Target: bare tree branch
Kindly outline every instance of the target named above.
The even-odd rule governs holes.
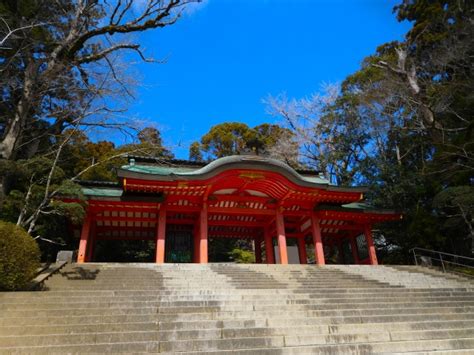
[[[4,18],[0,16],[0,20],[5,26],[7,30],[6,30],[4,35],[2,36],[4,37],[0,37],[0,49],[5,49],[7,48],[3,47],[4,43],[13,35],[18,32],[19,32],[36,27],[43,26],[47,25],[47,23],[39,23],[28,25],[13,29],[11,29],[7,22]]]

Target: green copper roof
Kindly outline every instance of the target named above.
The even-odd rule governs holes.
[[[82,187],[82,191],[84,195],[89,196],[111,197],[121,197],[122,195],[122,189],[101,188],[99,187]]]
[[[316,210],[328,210],[346,212],[372,213],[383,214],[399,214],[399,212],[392,210],[383,210],[375,208],[375,207],[362,202],[355,202],[339,206],[337,205],[324,204],[320,204],[316,206]]]
[[[156,166],[146,165],[136,165],[125,165],[121,167],[122,169],[133,172],[146,174],[166,176],[170,175],[183,176],[188,176],[199,175],[201,169],[186,168],[176,167]],[[329,181],[321,177],[317,176],[299,176],[304,180],[312,183],[319,184],[328,184],[329,186]]]
[[[200,169],[198,168],[193,168],[173,167],[169,166],[147,165],[141,165],[136,164],[132,165],[125,165],[120,168],[133,172],[141,173],[145,174],[162,175],[168,175],[172,174],[183,175],[191,174],[195,171]]]
[[[129,175],[126,173],[131,173],[135,175],[143,175],[143,178],[148,179],[152,178],[152,175],[171,179],[178,178],[204,178],[213,174],[220,170],[228,168],[257,169],[262,169],[279,172],[297,181],[320,185],[333,186],[329,181],[322,176],[314,175],[304,175],[300,174],[295,170],[283,162],[274,159],[266,158],[259,156],[231,156],[218,159],[202,167],[186,167],[157,165],[135,164],[135,163],[122,166],[119,170],[119,176]]]

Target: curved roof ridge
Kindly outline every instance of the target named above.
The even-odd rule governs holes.
[[[133,164],[124,166],[117,171],[119,177],[126,178],[133,178],[149,180],[167,181],[188,180],[204,180],[219,173],[228,169],[233,169],[264,170],[280,174],[289,180],[301,186],[322,188],[326,190],[354,192],[365,192],[367,189],[363,187],[342,187],[332,184],[324,178],[319,176],[306,176],[300,174],[286,163],[275,159],[258,156],[235,155],[217,159],[203,167],[196,169]]]
[[[202,167],[195,169],[191,169],[184,167],[154,166],[149,165],[131,164],[123,166],[117,171],[121,177],[120,170],[140,174],[160,176],[169,176],[177,178],[208,175],[215,171],[223,169],[223,167],[236,165],[240,168],[249,169],[266,167],[272,169],[285,175],[290,176],[294,179],[308,183],[313,184],[329,186],[336,186],[320,175],[310,176],[306,176],[299,173],[293,168],[284,162],[276,159],[258,156],[246,155],[234,155],[220,158],[219,158]]]
[[[283,169],[291,174],[295,177],[299,179],[306,180],[310,182],[313,180],[307,179],[290,166],[282,161],[276,159],[263,157],[259,156],[245,155],[233,155],[230,156],[219,158],[211,162],[205,166],[201,168],[189,173],[190,174],[204,174],[210,172],[215,169],[221,166],[228,164],[248,163],[249,164],[262,163],[279,167]],[[322,180],[326,180],[327,179],[318,178]],[[331,185],[328,180],[327,184]]]

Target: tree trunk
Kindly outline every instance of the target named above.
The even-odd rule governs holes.
[[[422,97],[420,97],[421,89],[418,81],[416,69],[414,64],[411,64],[409,68],[407,68],[407,54],[406,50],[401,48],[397,48],[396,51],[398,59],[398,69],[396,72],[405,74],[408,85],[413,96],[419,102],[421,114],[423,119],[423,123],[430,127],[434,127],[438,130],[442,130],[443,126],[438,122],[436,122],[433,112],[429,106],[425,102],[426,100]]]
[[[6,130],[0,142],[0,159],[11,160],[15,158],[16,151],[15,150],[21,139],[21,133],[27,118],[30,113],[31,103],[33,100],[33,91],[36,66],[30,62],[25,71],[23,93],[18,105],[11,123],[7,125]],[[5,171],[0,177],[0,210],[6,196],[9,191],[8,175]]]
[[[33,100],[33,90],[35,74],[35,65],[30,61],[25,71],[24,83],[22,97],[18,103],[17,108],[12,121],[9,125],[7,125],[6,131],[0,142],[0,158],[6,159],[10,160],[14,158],[15,153],[15,149],[20,139],[22,128],[24,128],[26,119],[30,113],[31,103]]]

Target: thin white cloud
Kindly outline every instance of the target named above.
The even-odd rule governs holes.
[[[184,5],[184,10],[183,10],[186,15],[192,15],[199,11],[208,4],[210,0],[186,0],[191,2],[188,2],[190,3]],[[150,0],[133,0],[132,4],[133,8],[136,12],[142,12],[146,7]]]
[[[190,3],[185,6],[185,8],[184,12],[188,15],[192,15],[201,10],[206,6],[207,6],[210,1],[211,0],[198,0],[200,1],[192,2]]]

